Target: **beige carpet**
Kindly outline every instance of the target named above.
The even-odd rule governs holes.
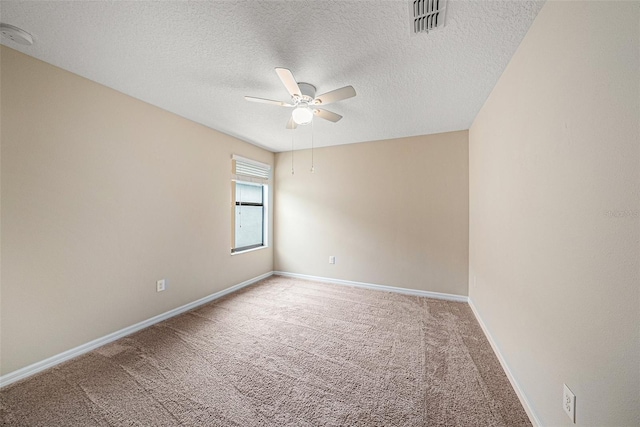
[[[144,330],[23,381],[7,387],[0,392],[0,407],[3,425],[18,426],[432,426],[531,426],[525,413],[467,304],[458,303],[273,276],[244,290]]]

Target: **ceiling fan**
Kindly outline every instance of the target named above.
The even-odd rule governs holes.
[[[248,96],[244,98],[249,101],[263,103],[285,107],[294,108],[291,116],[286,126],[287,129],[294,129],[299,125],[311,123],[314,115],[333,122],[339,121],[342,116],[333,112],[317,107],[353,97],[357,94],[352,86],[347,86],[316,96],[316,88],[311,84],[302,82],[298,83],[289,69],[283,68],[275,68],[276,72],[287,90],[291,96],[291,103]]]

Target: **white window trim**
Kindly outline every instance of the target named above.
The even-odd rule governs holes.
[[[231,256],[233,256],[250,252],[258,251],[261,250],[269,248],[267,247],[269,246],[266,245],[262,246],[245,250],[241,251],[233,252],[231,252]]]

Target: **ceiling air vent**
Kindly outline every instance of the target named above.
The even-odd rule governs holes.
[[[444,26],[446,6],[446,0],[409,0],[409,6],[412,19],[412,34],[426,33]]]

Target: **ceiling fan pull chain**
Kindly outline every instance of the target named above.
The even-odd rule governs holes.
[[[314,139],[313,124],[313,120],[311,123],[311,173],[314,173]]]

